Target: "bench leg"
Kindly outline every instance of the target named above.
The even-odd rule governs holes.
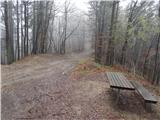
[[[120,97],[120,89],[118,89],[117,97],[116,99],[116,103],[117,105]]]
[[[152,112],[152,104],[150,103],[144,102],[145,108],[148,112]]]

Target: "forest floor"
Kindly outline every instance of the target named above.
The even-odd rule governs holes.
[[[128,74],[127,71],[120,67],[119,66],[107,67],[102,66],[93,62],[92,58],[86,54],[82,53],[81,54],[65,55],[65,56],[46,54],[37,55],[33,56],[29,56],[25,58],[10,65],[2,65],[2,87],[1,91],[2,103],[2,120],[26,119],[59,120],[100,120],[104,119],[109,120],[156,120],[160,119],[160,88],[152,86],[150,83],[138,76],[134,77],[132,74]],[[147,89],[151,91],[158,96],[158,104],[153,107],[153,111],[149,112],[146,111],[143,106],[140,97],[132,92],[124,91],[121,93],[120,100],[118,105],[115,104],[115,93],[109,89],[109,84],[107,79],[105,75],[105,71],[121,71],[131,80],[135,79],[141,82]]]

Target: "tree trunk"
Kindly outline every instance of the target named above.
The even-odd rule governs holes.
[[[116,3],[117,5],[116,1],[113,1],[112,9],[111,24],[109,36],[108,48],[106,62],[107,65],[113,65],[114,57],[113,59],[114,53],[114,48],[113,37],[114,39],[113,34],[114,24],[115,16]]]
[[[29,17],[28,12],[29,9],[28,8],[28,3],[27,1],[26,12],[26,35],[27,45],[26,50],[27,48],[26,55],[30,54],[29,53],[29,42],[28,29],[29,29],[28,24],[28,15]]]
[[[21,10],[20,8],[21,12],[21,58],[24,57],[24,41],[23,28],[23,4],[21,4]]]
[[[28,55],[27,54],[26,44],[27,38],[26,39],[27,35],[27,20],[25,19],[27,19],[26,15],[27,17],[26,13],[27,15],[26,10],[27,10],[26,5],[26,1],[23,2],[24,6],[24,56]]]
[[[64,30],[64,40],[62,42],[62,54],[65,54],[66,50],[65,52],[66,47],[66,43],[67,35],[67,23],[68,25],[67,20],[68,13],[67,8],[67,3],[65,1],[65,11],[64,15],[65,19],[64,17],[65,21]]]
[[[158,53],[159,55],[159,50],[160,38],[160,34],[159,32],[158,39],[156,49],[155,61],[154,68],[153,81],[152,83],[154,84],[155,82],[158,83],[158,81],[156,81],[158,76],[158,61],[159,57]]]
[[[33,39],[32,37],[33,43],[33,45],[32,54],[36,54],[36,44],[37,46],[36,39],[36,23],[35,18],[36,20],[35,15],[36,17],[35,12],[35,0],[33,3],[33,28],[32,35]]]
[[[144,60],[143,69],[143,76],[145,76],[146,72],[146,66],[147,68],[146,64],[147,66],[147,61],[150,51],[151,50],[154,39],[152,39],[151,43],[148,50]]]
[[[154,69],[153,82],[152,81],[153,85],[155,82],[158,83],[159,83],[159,80],[157,79],[158,75],[158,65],[159,55],[158,56],[159,52],[160,36],[160,20],[159,22],[159,30],[157,43],[156,48],[155,62]],[[160,0],[159,1],[159,12],[158,10],[159,14],[158,13],[159,20],[160,18]]]
[[[130,27],[131,29],[131,24],[133,20],[133,13],[137,4],[138,0],[135,0],[137,1],[133,3],[133,8],[131,3],[130,10],[130,14],[128,19],[127,28],[125,36],[125,40],[124,44],[122,48],[121,59],[120,57],[120,62],[123,66],[126,62],[126,57],[128,46],[129,33]]]
[[[19,5],[18,0],[17,1],[17,41],[18,55],[18,61],[20,58],[20,52],[19,39]]]
[[[13,27],[13,20],[11,14],[12,16],[12,3],[13,2],[9,1],[10,2],[4,1],[4,13],[5,17],[4,15],[5,23],[6,37],[6,44],[7,58],[7,64],[11,64],[14,60],[14,56],[13,41],[13,29],[12,31]]]
[[[95,42],[94,48],[95,46],[95,60],[97,63],[97,55],[98,57],[97,52],[97,42],[98,38],[97,40],[98,36],[98,12],[97,8],[98,4],[97,6],[98,2],[96,1],[95,14],[96,19],[95,24],[96,25],[95,32],[95,40],[94,44]]]
[[[159,32],[158,39],[156,49],[155,61],[154,68],[153,81],[152,83],[154,84],[155,82],[158,83],[157,79],[158,75],[158,61],[159,57],[158,53],[159,55],[159,50],[160,38],[160,34]]]

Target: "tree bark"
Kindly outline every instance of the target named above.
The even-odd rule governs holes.
[[[133,20],[133,13],[138,1],[138,0],[137,1],[133,3],[133,7],[131,3],[130,10],[130,14],[128,19],[127,28],[125,36],[125,40],[124,44],[122,48],[121,59],[120,57],[120,62],[123,66],[126,62],[126,57],[128,46],[129,33],[130,27],[131,29],[131,24]]]
[[[20,52],[19,39],[19,5],[18,0],[17,1],[17,41],[18,55],[18,61],[20,58]]]
[[[159,52],[160,36],[160,21],[159,22],[159,29],[158,38],[157,42],[156,49],[155,61],[154,68],[153,81],[152,83],[154,84],[155,82],[158,83],[159,83],[159,79],[157,79],[158,77],[158,71],[157,73],[158,69],[158,63],[159,55],[158,56]],[[160,0],[159,1],[159,7],[158,16],[160,20],[160,1]]]
[[[6,38],[6,44],[7,58],[7,64],[11,64],[14,60],[14,56],[13,41],[13,29],[12,31],[13,27],[13,20],[11,14],[12,16],[12,3],[13,2],[9,1],[10,2],[4,1],[4,14],[5,24]]]
[[[114,57],[113,59],[114,53],[114,49],[113,36],[114,22],[115,24],[114,19],[115,21],[115,15],[116,3],[117,5],[116,1],[113,1],[112,9],[111,24],[109,36],[108,48],[106,61],[106,65],[113,65]]]
[[[147,65],[146,67],[148,57],[151,49],[152,47],[152,45],[154,40],[153,38],[149,47],[146,55],[144,60],[143,67],[143,75],[144,77],[146,73],[146,69]]]

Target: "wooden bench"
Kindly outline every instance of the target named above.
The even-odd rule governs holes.
[[[130,81],[137,91],[142,97],[144,99],[145,103],[152,103],[156,104],[158,102],[156,98],[146,89],[140,84],[139,83],[134,81]]]

